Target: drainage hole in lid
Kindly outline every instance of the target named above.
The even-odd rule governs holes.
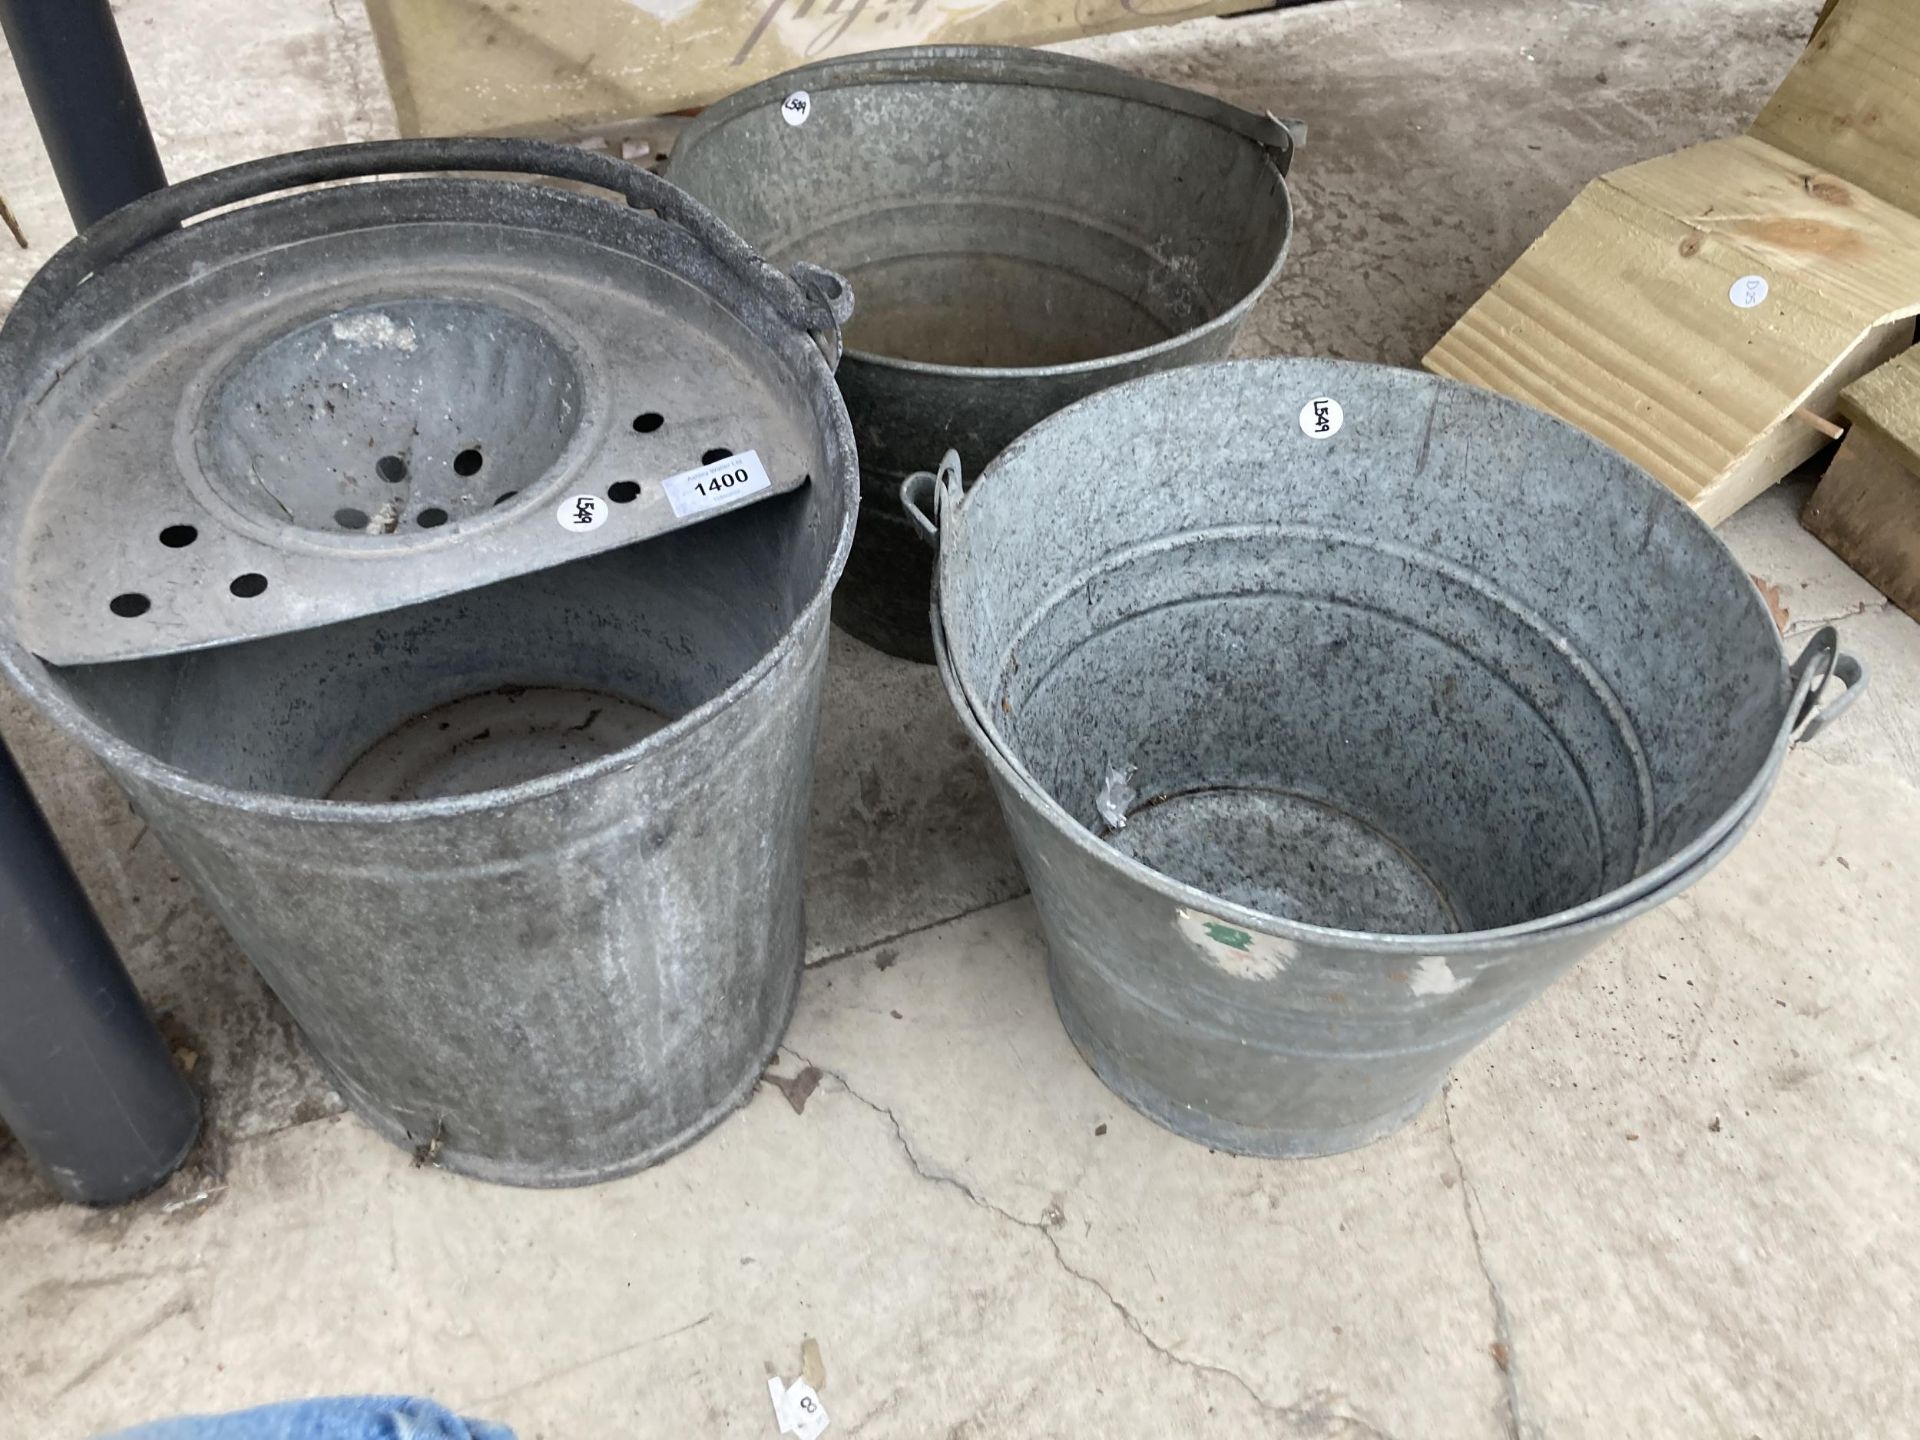
[[[419,525],[423,528],[433,528],[445,524],[449,518],[448,511],[438,507],[429,507],[420,511],[416,518]]]
[[[109,603],[109,608],[114,614],[123,618],[135,618],[145,613],[150,609],[151,601],[146,595],[134,592],[127,592],[113,597]]]
[[[703,452],[701,459],[703,464],[712,464],[731,457],[734,453],[731,449],[723,447],[716,447]]]
[[[238,598],[253,598],[263,593],[268,587],[268,582],[265,576],[249,571],[236,577],[230,582],[229,591]]]
[[[641,488],[635,481],[618,481],[608,487],[607,496],[610,501],[620,504],[630,503],[639,496]]]
[[[482,469],[483,457],[479,448],[469,447],[458,451],[453,460],[453,468],[456,474],[462,477],[469,477],[478,473]]]
[[[399,456],[390,454],[380,457],[376,463],[376,471],[380,478],[391,483],[400,483],[408,477],[408,467],[406,461]]]
[[[163,528],[159,535],[160,542],[165,546],[171,548],[181,548],[191,544],[197,539],[198,533],[195,526],[183,524],[175,524]]]
[[[368,527],[369,517],[366,512],[350,507],[342,507],[334,512],[333,518],[338,525],[344,529],[354,531],[363,531]]]
[[[643,412],[636,415],[632,423],[632,428],[638,433],[651,433],[661,428],[664,423],[664,417],[656,412]]]
[[[516,490],[509,490],[501,493],[493,502],[493,506],[497,506],[503,504],[514,498],[519,492]]]

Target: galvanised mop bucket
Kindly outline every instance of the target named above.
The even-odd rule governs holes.
[[[803,66],[716,103],[690,124],[675,146],[669,173],[778,264],[811,260],[849,277],[861,299],[837,375],[858,437],[863,483],[862,520],[833,616],[850,633],[896,656],[932,659],[925,619],[932,563],[897,511],[900,481],[951,446],[972,474],[1045,415],[1094,391],[1148,372],[1224,356],[1251,306],[1280,271],[1292,233],[1292,211],[1285,181],[1296,137],[1285,124],[1202,95],[1072,57],[1007,47],[930,47],[870,53]]]
[[[1060,412],[1007,450],[965,496],[951,465],[905,486],[908,511],[939,545],[935,622],[949,694],[986,757],[1044,922],[1054,994],[1066,1029],[1097,1072],[1123,1098],[1178,1133],[1245,1154],[1309,1156],[1363,1145],[1405,1123],[1435,1095],[1451,1065],[1608,934],[1703,876],[1753,824],[1789,745],[1833,718],[1865,682],[1826,630],[1790,668],[1767,608],[1725,546],[1661,485],[1569,425],[1499,396],[1417,373],[1321,360],[1208,365],[1134,381]]]
[[[850,544],[859,493],[852,438],[831,377],[839,305],[765,266],[697,206],[634,166],[526,142],[405,142],[289,156],[188,181],[118,212],[49,262],[0,336],[0,663],[43,714],[102,760],[292,1014],[347,1101],[383,1135],[469,1176],[532,1186],[590,1182],[644,1166],[690,1142],[747,1095],[790,1016],[802,954],[801,873],[831,591]],[[601,548],[623,526],[676,523],[686,474],[746,474],[748,454],[769,479],[759,498],[640,544]],[[36,566],[78,512],[103,518],[70,583]],[[423,170],[511,172],[588,183],[621,199],[471,174],[391,179]],[[138,657],[44,661],[39,643],[79,656],[138,645]],[[381,176],[286,196],[289,185]],[[146,607],[108,605],[137,582]],[[229,583],[237,562],[267,588]]]

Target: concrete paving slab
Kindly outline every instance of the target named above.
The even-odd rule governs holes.
[[[1455,1164],[1437,1113],[1391,1144],[1315,1167],[1258,1165],[1176,1142],[1111,1099],[1074,1056],[1051,1013],[1030,906],[1021,900],[811,972],[779,1071],[791,1077],[811,1062],[827,1073],[800,1113],[772,1086],[704,1142],[652,1172],[590,1190],[530,1193],[477,1186],[415,1165],[347,1117],[312,1123],[237,1147],[223,1188],[199,1204],[155,1200],[102,1216],[62,1206],[6,1221],[0,1310],[21,1320],[0,1408],[9,1433],[78,1435],[185,1407],[242,1407],[294,1392],[422,1390],[536,1438],[773,1433],[763,1367],[794,1376],[805,1337],[821,1344],[834,1434],[962,1435],[1139,1433],[1144,1406],[1154,1433],[1337,1436],[1497,1434],[1501,1390],[1488,1297],[1464,1222]]]
[[[1778,793],[1754,834],[1696,891],[1640,920],[1455,1072],[1449,1105],[1490,1277],[1502,1298],[1522,1435],[1860,1435],[1897,1433],[1920,1404],[1920,1384],[1908,1359],[1920,1346],[1916,1256],[1920,1240],[1920,1135],[1915,1126],[1920,1009],[1913,969],[1920,916],[1911,838],[1920,832],[1920,790],[1889,769],[1828,760],[1818,742],[1792,755]]]

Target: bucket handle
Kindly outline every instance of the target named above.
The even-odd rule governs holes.
[[[938,473],[927,471],[914,472],[901,482],[899,493],[901,506],[911,524],[926,544],[937,551],[941,543],[941,529],[948,515],[965,495],[961,460],[956,450],[949,449],[940,463]]]
[[[1794,746],[1810,742],[1851,705],[1867,687],[1868,675],[1864,662],[1839,650],[1839,634],[1834,626],[1825,626],[1818,630],[1789,670],[1794,683],[1788,726]],[[1845,688],[1831,700],[1825,699],[1830,683],[1837,679]]]
[[[438,138],[395,140],[317,148],[264,158],[202,174],[146,195],[109,214],[70,242],[48,262],[17,306],[52,311],[88,277],[205,212],[263,198],[280,191],[327,182],[424,172],[477,171],[561,179],[601,188],[687,232],[737,275],[769,294],[783,315],[812,334],[832,365],[839,358],[841,326],[851,313],[852,295],[845,279],[813,266],[796,266],[794,276],[783,275],[691,196],[639,165],[565,145],[524,139]]]

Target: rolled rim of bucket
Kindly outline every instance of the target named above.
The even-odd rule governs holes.
[[[912,374],[967,377],[980,380],[1068,377],[1153,361],[1157,357],[1187,350],[1210,335],[1236,329],[1284,268],[1292,242],[1291,203],[1286,177],[1297,142],[1295,130],[1270,115],[1255,114],[1212,96],[1151,80],[1095,61],[1020,47],[947,45],[895,48],[812,62],[754,84],[708,107],[688,125],[676,144],[676,153],[685,153],[738,117],[764,107],[776,107],[795,92],[830,93],[834,88],[908,83],[1033,86],[1134,101],[1204,120],[1247,138],[1267,151],[1289,221],[1270,264],[1254,284],[1228,307],[1197,325],[1152,344],[1084,360],[1039,366],[960,366],[895,357],[849,345],[845,354],[861,363]]]
[[[823,441],[833,462],[831,475],[814,476],[813,484],[833,484],[844,496],[838,534],[819,583],[772,646],[726,688],[628,747],[516,783],[433,799],[376,802],[335,800],[240,789],[197,778],[127,742],[86,713],[58,684],[47,683],[48,666],[23,644],[12,623],[0,623],[0,670],[46,716],[112,767],[186,797],[220,807],[242,807],[258,814],[319,822],[392,821],[477,813],[562,792],[581,782],[633,766],[712,720],[789,660],[806,635],[822,620],[851,548],[857,515],[859,482],[853,435],[825,356],[810,344],[806,360],[826,393],[835,396]],[[124,237],[139,236],[141,245],[210,206],[202,198],[255,177],[276,182],[252,192],[246,205],[210,213],[201,223],[214,226],[248,209],[273,207],[308,193],[293,188],[332,175],[293,175],[303,165],[360,176],[369,185],[424,169],[499,172],[517,157],[512,179],[489,178],[474,183],[530,188],[540,175],[573,175],[582,164],[610,163],[623,172],[636,167],[580,154],[572,147],[527,140],[380,141],[299,152],[210,172],[135,200],[67,244],[30,283],[8,320],[19,319],[0,352],[0,454],[4,454],[25,396],[17,393],[34,360],[71,292],[71,284],[105,231],[119,260],[132,251]],[[718,218],[683,192],[673,191],[673,204],[714,240],[726,265],[791,285]],[[580,198],[619,212],[631,208],[597,196]],[[429,146],[442,152],[431,167],[424,162]],[[445,164],[447,154],[471,164]]]
[[[1839,714],[1865,688],[1864,666],[1839,650],[1837,631],[1823,626],[1795,662],[1779,651],[1780,680],[1788,701],[1762,762],[1736,799],[1690,840],[1644,872],[1582,903],[1524,921],[1486,929],[1427,933],[1376,932],[1320,925],[1261,910],[1183,882],[1120,851],[1085,828],[1031,771],[995,721],[992,709],[954,659],[941,606],[953,549],[943,541],[979,496],[991,493],[996,472],[1017,461],[1024,448],[1056,427],[1076,424],[1077,413],[1094,406],[1133,404],[1144,414],[1154,409],[1153,389],[1182,378],[1188,383],[1262,371],[1278,376],[1294,371],[1329,376],[1403,373],[1438,393],[1453,392],[1564,431],[1620,467],[1609,483],[1633,485],[1652,508],[1691,518],[1744,584],[1742,602],[1778,636],[1763,599],[1720,538],[1650,474],[1563,421],[1508,397],[1451,379],[1358,362],[1314,359],[1222,361],[1127,381],[1057,412],[1025,434],[968,484],[944,475],[935,480],[939,551],[930,614],[937,663],[949,698],[989,762],[1071,845],[1178,905],[1196,908],[1255,931],[1328,948],[1441,955],[1515,948],[1584,928],[1610,926],[1689,886],[1720,861],[1756,821],[1790,747]],[[1846,691],[1822,707],[1822,691],[1834,677],[1845,681]],[[1275,413],[1267,423],[1290,426],[1294,417]]]
[[[1732,854],[1755,826],[1780,773],[1777,765],[1767,771],[1754,802],[1735,813],[1725,834],[1687,867],[1667,877],[1656,889],[1621,898],[1616,906],[1566,921],[1544,933],[1515,927],[1449,936],[1388,936],[1289,922],[1182,883],[1108,847],[1081,847],[1186,907],[1198,905],[1230,923],[1339,948],[1377,952],[1397,941],[1416,942],[1423,955],[1446,952],[1445,940],[1473,942],[1459,947],[1480,954],[1532,955],[1542,940],[1608,933],[1627,920],[1651,911],[1694,886]],[[1078,830],[1080,839],[1094,840],[1068,818],[1055,814],[1052,801],[985,730],[965,699],[937,619],[939,597],[935,591],[933,638],[936,666],[963,728],[1001,780],[1041,807],[1056,828]]]
[[[1005,781],[1033,800],[1057,829],[1079,846],[1188,907],[1200,904],[1224,919],[1270,933],[1371,950],[1403,941],[1427,954],[1445,950],[1449,940],[1478,952],[1491,948],[1524,948],[1543,937],[1610,928],[1620,920],[1646,911],[1690,888],[1725,859],[1756,823],[1778,779],[1784,754],[1795,743],[1794,726],[1784,726],[1770,762],[1746,793],[1697,844],[1643,878],[1574,908],[1519,925],[1447,935],[1394,935],[1319,926],[1275,916],[1188,885],[1101,843],[1073,820],[1008,747],[988,730],[952,663],[941,618],[937,581],[929,608],[935,664],[953,706],[970,737]],[[1811,670],[1797,682],[1789,714],[1800,714],[1818,684]]]

